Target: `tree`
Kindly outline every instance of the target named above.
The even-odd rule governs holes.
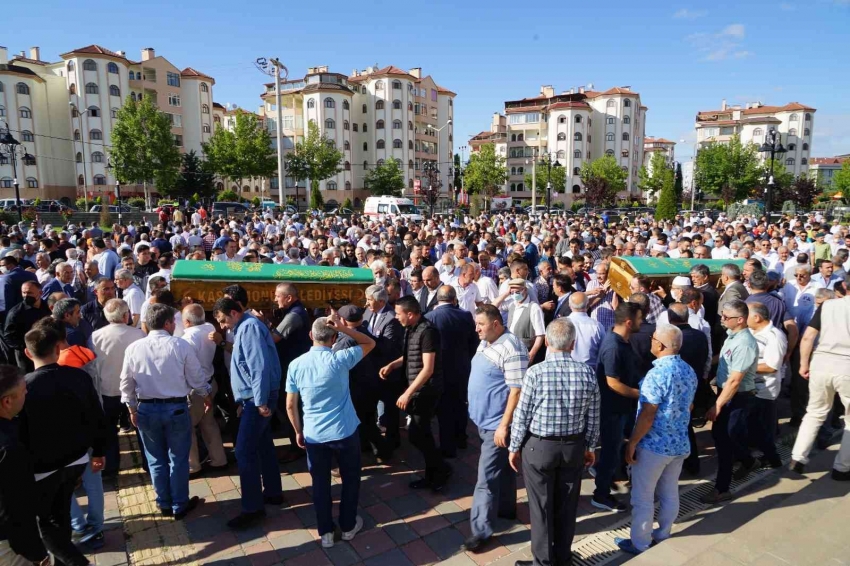
[[[471,194],[479,194],[485,199],[485,210],[488,205],[488,200],[500,193],[507,178],[507,171],[505,165],[505,158],[497,155],[494,144],[484,144],[478,152],[472,154],[464,174],[464,189]]]
[[[256,115],[241,110],[236,113],[233,129],[218,128],[208,142],[202,145],[210,170],[225,179],[238,181],[253,177],[268,178],[274,175],[277,170],[276,152],[272,148],[270,134],[263,127]]]
[[[219,192],[217,196],[217,200],[221,202],[239,202],[240,199],[236,192],[232,190],[224,190]]]
[[[172,197],[180,197],[188,199],[193,195],[197,195],[202,198],[207,198],[211,197],[215,194],[214,179],[214,174],[206,163],[199,158],[194,150],[182,155],[182,164],[178,178],[173,189],[165,194]]]
[[[159,191],[165,193],[173,188],[178,176],[178,168],[181,162],[181,155],[173,137],[171,120],[167,115],[156,108],[149,96],[144,96],[140,102],[128,97],[123,106],[118,112],[111,136],[112,146],[110,157],[116,178],[123,183],[143,184],[146,202],[148,200],[147,185],[152,180]]]
[[[314,121],[308,121],[308,133],[305,139],[297,144],[295,152],[291,152],[286,155],[286,169],[295,179],[309,180],[311,187],[310,204],[311,208],[322,209],[324,202],[319,189],[319,183],[339,173],[342,169],[340,165],[343,159],[343,153],[337,150],[331,141],[321,134]]]
[[[566,172],[565,167],[560,166],[551,168],[551,180],[549,174],[549,168],[538,163],[536,175],[536,194],[540,199],[545,198],[547,183],[551,181],[551,190],[555,193],[565,194],[566,190]],[[530,188],[534,186],[531,172],[529,172],[525,174],[525,186]]]
[[[378,196],[401,196],[405,186],[405,181],[400,161],[394,158],[388,158],[385,162],[366,172],[365,181],[366,185],[372,194]]]
[[[677,202],[681,202],[683,195],[684,190],[683,185],[683,175],[681,165],[681,163],[676,163],[675,177],[674,188]]]
[[[622,169],[613,156],[606,156],[590,162],[585,160],[580,171],[580,178],[585,188],[585,195],[586,201],[590,206],[597,207],[614,204],[618,192],[625,190],[628,173]]]
[[[792,188],[788,200],[792,201],[801,209],[806,210],[810,210],[817,197],[821,192],[817,187],[813,180],[803,175],[799,175],[792,184]]]
[[[649,166],[643,166],[639,169],[638,176],[639,181],[638,186],[641,191],[648,193],[648,198],[655,198],[660,192],[662,188],[662,181],[663,171],[668,169],[665,157],[662,152],[654,151],[650,160]]]
[[[829,188],[831,193],[841,193],[844,199],[850,198],[850,158],[843,160],[841,169],[833,175],[831,186]]]
[[[665,167],[659,176],[661,183],[661,190],[656,210],[655,216],[656,220],[672,220],[677,214],[679,201],[676,192],[676,187],[675,172],[671,169]]]
[[[721,196],[727,206],[733,202],[746,199],[763,180],[763,170],[760,164],[756,145],[752,143],[743,145],[736,133],[727,144],[712,143],[698,151],[696,156],[694,178],[696,186],[699,190]]]

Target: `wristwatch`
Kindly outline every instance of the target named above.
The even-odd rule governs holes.
[[[227,341],[225,340],[221,340],[218,344],[219,347],[224,348],[226,347]]]

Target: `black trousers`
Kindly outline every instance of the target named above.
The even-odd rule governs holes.
[[[438,481],[443,479],[449,469],[436,446],[431,429],[431,422],[435,414],[440,397],[434,392],[420,392],[416,393],[408,406],[407,412],[411,417],[411,422],[408,429],[409,440],[423,455],[425,462],[425,478],[429,481]]]
[[[797,344],[792,352],[789,362],[791,370],[791,377],[789,387],[790,398],[791,418],[799,421],[805,415],[809,396],[809,385],[808,380],[804,379],[799,373],[800,365],[800,357],[799,344]]]
[[[388,455],[387,444],[377,425],[377,404],[379,400],[379,389],[373,386],[351,381],[351,391],[352,403],[360,423],[359,432],[360,443],[364,450],[369,449],[377,455],[383,457]]]
[[[458,445],[465,446],[467,439],[466,431],[468,422],[467,391],[465,383],[452,386],[447,386],[441,398],[438,410],[438,414],[440,449],[443,454],[450,457],[456,456]]]
[[[118,427],[122,412],[126,406],[121,403],[120,396],[113,397],[107,396],[102,396],[102,404],[107,424],[107,434],[106,459],[103,472],[107,475],[113,474],[119,472],[120,462],[120,453],[119,446]]]
[[[36,491],[38,495],[36,512],[39,527],[44,544],[48,551],[54,555],[56,565],[81,566],[89,564],[88,560],[71,541],[71,534],[70,501],[77,484],[85,469],[86,464],[62,468],[36,483]]]
[[[405,391],[407,384],[405,381],[397,379],[389,379],[391,380],[382,381],[378,399],[384,403],[383,423],[386,429],[385,439],[390,451],[399,445],[400,439],[399,431],[400,425],[400,412],[396,404],[400,395]]]
[[[559,566],[571,563],[571,547],[575,534],[576,514],[581,488],[581,476],[584,464],[584,440],[566,441],[554,441],[529,437],[522,449],[522,467],[528,496],[531,524],[531,546],[535,566]]]

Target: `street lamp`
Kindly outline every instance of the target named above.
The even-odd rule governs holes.
[[[83,173],[83,192],[85,212],[89,210],[87,195],[87,179],[85,161],[85,132],[83,126],[83,114],[89,113],[90,109],[85,109],[81,112],[74,102],[70,101],[69,106],[76,111],[79,122],[80,142],[82,147],[81,156],[81,161]]]
[[[430,214],[432,218],[434,215],[434,209],[439,193],[441,182],[439,177],[440,173],[436,162],[426,162],[423,167],[423,170],[426,174],[428,178],[428,186],[424,193],[430,208]]]
[[[120,182],[116,173],[115,177],[116,183],[116,200],[118,211],[118,223],[120,227],[122,225],[122,221],[121,190]],[[111,158],[109,158],[105,167],[105,170],[111,175],[114,168],[111,162]],[[107,202],[104,206],[108,206]]]
[[[544,153],[541,158],[540,164],[547,167],[547,199],[546,204],[547,212],[549,212],[551,208],[551,187],[552,189],[551,176],[552,168],[558,168],[562,166],[557,159],[553,162],[551,157],[551,153]]]
[[[770,168],[765,201],[765,213],[768,225],[770,222],[770,217],[773,201],[773,191],[775,187],[774,176],[774,161],[777,154],[780,155],[786,153],[786,150],[781,143],[781,135],[777,132],[775,128],[770,128],[765,138],[765,141],[759,149],[759,153],[770,153]]]
[[[0,154],[9,157],[12,165],[13,175],[13,184],[15,189],[16,207],[18,213],[19,221],[22,221],[22,213],[21,204],[16,166],[16,160],[19,155],[25,164],[36,159],[27,152],[25,147],[17,140],[13,137],[9,128],[8,123],[4,122],[5,128],[0,131]]]

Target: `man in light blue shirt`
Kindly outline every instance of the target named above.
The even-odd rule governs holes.
[[[572,354],[572,359],[585,363],[595,370],[597,365],[599,347],[605,335],[605,330],[601,324],[587,315],[588,296],[582,292],[576,292],[571,294],[568,300],[571,313],[568,317],[575,327],[575,342]]]
[[[349,385],[349,371],[374,349],[376,343],[371,337],[345,325],[336,312],[330,317],[319,317],[312,325],[311,337],[313,344],[311,350],[295,359],[289,366],[286,382],[287,413],[295,431],[298,447],[306,449],[313,488],[313,498],[322,547],[333,548],[334,526],[332,515],[331,472],[332,460],[338,461],[342,485],[339,522],[343,540],[350,541],[363,528],[363,519],[357,515],[361,468],[361,454],[358,427],[360,423],[351,400]],[[356,346],[334,352],[332,348],[338,336],[341,332],[356,341]],[[303,425],[298,409],[299,399],[303,405]]]
[[[99,273],[111,281],[113,279],[115,270],[120,266],[120,258],[112,249],[108,248],[103,239],[97,238],[93,243],[95,250]]]

